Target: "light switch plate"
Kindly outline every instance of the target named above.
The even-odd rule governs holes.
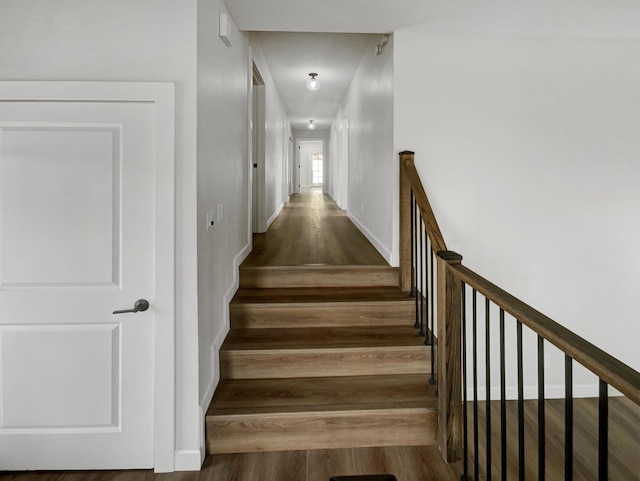
[[[215,212],[216,211],[208,211],[206,215],[206,229],[207,231],[214,227],[216,223]]]

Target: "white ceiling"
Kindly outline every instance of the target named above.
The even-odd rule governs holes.
[[[390,33],[400,28],[418,23],[429,18],[436,9],[443,8],[438,4],[460,3],[459,0],[451,0],[447,2],[428,0],[226,0],[226,4],[241,30],[264,31],[317,32],[364,33]]]
[[[467,0],[224,0],[239,30],[254,31],[262,46],[276,85],[295,128],[301,128],[310,119],[315,119],[320,127],[328,128],[362,58],[371,37],[357,34],[375,34],[374,39],[382,39],[381,35],[414,26],[426,26],[433,34],[464,35],[471,34],[546,37],[563,36],[621,38],[640,38],[640,0],[485,0],[478,2]],[[310,93],[303,88],[308,72],[318,72],[322,85],[318,92]]]
[[[362,34],[253,32],[254,37],[260,44],[281,97],[293,128],[305,128],[308,121],[312,119],[319,129],[328,129],[336,114],[338,108],[365,53],[375,54],[367,51],[371,38],[382,39],[382,35],[371,36]],[[317,73],[321,88],[317,91],[311,92],[306,89],[305,82],[311,72]]]
[[[433,12],[433,6],[426,0],[225,0],[234,20],[240,30],[253,31],[261,46],[293,128],[305,128],[309,120],[313,119],[320,129],[328,129],[365,53],[373,55],[373,50],[367,53],[367,47],[372,38],[378,42],[382,40],[382,34],[409,25]],[[305,88],[304,83],[310,72],[317,72],[322,87],[316,92],[310,92]]]
[[[466,0],[224,0],[240,30],[249,31],[328,32],[353,33],[389,33],[419,25],[427,25],[434,31],[477,33],[507,33],[512,34],[615,37],[638,37],[640,30],[640,2],[633,0],[487,0],[480,1]]]

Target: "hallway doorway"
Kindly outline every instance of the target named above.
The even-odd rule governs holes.
[[[300,193],[302,189],[313,187],[322,187],[324,182],[324,140],[298,140],[297,176],[297,188],[296,192]]]
[[[251,166],[252,176],[252,229],[253,233],[258,233],[266,231],[264,208],[265,172],[265,102],[265,85],[261,75],[254,62],[253,67],[252,90],[251,98],[252,104],[251,132],[252,154]]]

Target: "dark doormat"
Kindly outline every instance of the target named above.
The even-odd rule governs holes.
[[[329,481],[397,481],[396,477],[392,475],[388,474],[383,474],[381,475],[361,475],[343,476],[331,477]]]

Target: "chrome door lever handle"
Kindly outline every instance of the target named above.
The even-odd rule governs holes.
[[[149,307],[149,303],[147,300],[143,299],[138,299],[134,304],[134,308],[132,309],[120,310],[113,311],[113,314],[134,313],[136,313],[140,311],[146,311]]]

